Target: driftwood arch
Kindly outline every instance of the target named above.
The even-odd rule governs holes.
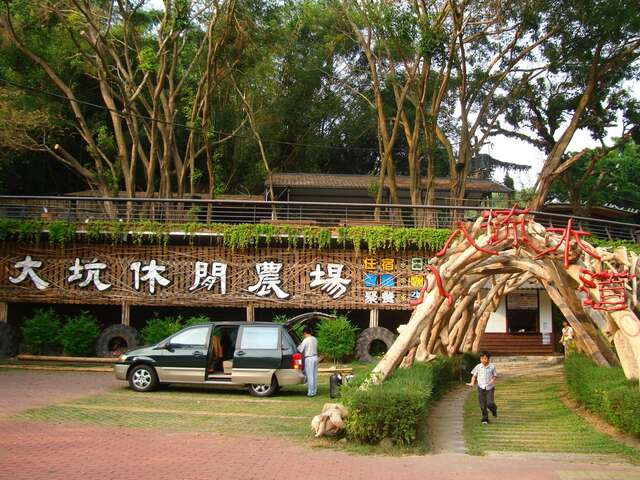
[[[510,210],[484,212],[474,223],[461,223],[442,250],[431,261],[424,288],[408,323],[400,327],[398,338],[372,372],[371,382],[381,382],[398,366],[409,366],[415,361],[424,361],[438,353],[452,355],[461,351],[476,351],[490,316],[497,308],[503,296],[531,280],[538,280],[575,330],[577,348],[601,365],[622,365],[627,378],[640,379],[640,321],[636,315],[638,255],[621,246],[613,250],[594,247],[583,239],[589,233],[573,228],[571,219],[565,228],[546,228],[535,222],[526,210],[517,210],[517,206]]]

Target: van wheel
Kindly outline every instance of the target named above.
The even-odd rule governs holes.
[[[249,391],[251,395],[261,397],[268,397],[274,395],[278,391],[279,387],[277,380],[274,375],[270,384],[251,384],[249,387]]]
[[[134,391],[143,392],[148,392],[154,390],[158,384],[158,378],[154,368],[148,365],[141,364],[132,369],[129,375],[129,385]]]

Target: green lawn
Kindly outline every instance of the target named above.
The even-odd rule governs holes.
[[[494,419],[490,416],[491,421],[490,425],[480,425],[480,413],[476,391],[470,395],[465,404],[464,434],[469,452],[473,454],[481,454],[489,451],[552,452],[563,452],[593,454],[612,454],[621,456],[636,463],[640,463],[640,452],[612,439],[596,430],[578,415],[564,405],[559,397],[564,391],[564,379],[561,373],[546,377],[528,377],[506,381],[497,385],[495,398],[498,409],[498,418]]]
[[[383,453],[398,454],[407,452],[389,448],[356,445],[334,438],[315,439],[309,425],[312,417],[321,412],[324,403],[340,401],[329,397],[329,375],[320,375],[317,397],[306,397],[306,385],[288,386],[272,398],[257,398],[249,395],[246,390],[231,389],[193,388],[175,386],[165,387],[151,393],[137,393],[127,388],[123,382],[123,387],[101,395],[91,396],[65,403],[27,410],[17,414],[15,418],[56,423],[84,423],[122,427],[153,429],[172,431],[212,432],[234,435],[263,435],[284,437],[315,447],[339,448],[362,453]],[[353,364],[355,371],[361,371],[369,367],[361,364]]]

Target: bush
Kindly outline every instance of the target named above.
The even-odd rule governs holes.
[[[627,380],[621,368],[615,367],[600,367],[588,358],[574,352],[566,358],[564,365],[565,375],[570,396],[590,411],[625,432],[640,437],[640,390],[636,382]]]
[[[152,345],[157,343],[174,334],[183,328],[181,317],[165,317],[163,318],[154,318],[147,322],[146,326],[142,330],[141,332],[145,345]]]
[[[416,363],[411,369],[397,369],[390,378],[378,385],[371,385],[365,389],[359,388],[369,373],[359,375],[342,388],[342,397],[345,404],[351,411],[346,424],[347,437],[362,443],[375,444],[388,437],[395,445],[408,446],[415,443],[421,429],[425,423],[425,419],[430,402],[440,397],[458,378],[461,358],[455,358],[438,358],[428,363]]]
[[[357,335],[357,328],[353,326],[346,316],[339,316],[335,319],[326,319],[319,322],[318,328],[316,334],[318,342],[318,349],[320,353],[330,358],[335,362],[340,361],[352,353],[356,343]]]
[[[78,316],[69,318],[60,332],[59,338],[64,350],[64,353],[73,356],[89,356],[95,354],[95,350],[96,342],[100,334],[100,329],[94,316],[87,312],[81,312]]]
[[[45,310],[39,309],[35,311],[34,316],[25,320],[24,324],[21,328],[23,339],[24,347],[27,352],[38,355],[55,353],[59,350],[60,346],[59,334],[61,325],[59,315],[52,309]]]
[[[208,323],[212,321],[210,319],[208,316],[202,315],[198,315],[200,316],[194,316],[190,317],[185,320],[184,325],[185,327],[190,326]]]
[[[304,337],[304,330],[305,324],[301,324],[294,327],[293,330],[294,336],[298,338],[294,338],[295,341],[301,341]],[[277,314],[272,319],[273,323],[284,324],[289,321],[288,316],[283,314]]]

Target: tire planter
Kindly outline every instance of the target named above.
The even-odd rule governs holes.
[[[139,345],[139,335],[137,330],[130,326],[120,324],[116,324],[108,327],[104,330],[98,339],[96,346],[97,356],[114,356],[114,344],[121,344],[122,348],[117,349],[125,351],[133,348]]]
[[[364,362],[370,362],[375,361],[370,352],[371,345],[375,341],[379,341],[383,342],[388,350],[396,339],[396,337],[390,330],[383,327],[371,327],[362,331],[357,340],[355,352],[357,360]]]
[[[7,323],[0,323],[0,357],[11,357],[18,354],[19,346],[19,333],[18,328]]]

